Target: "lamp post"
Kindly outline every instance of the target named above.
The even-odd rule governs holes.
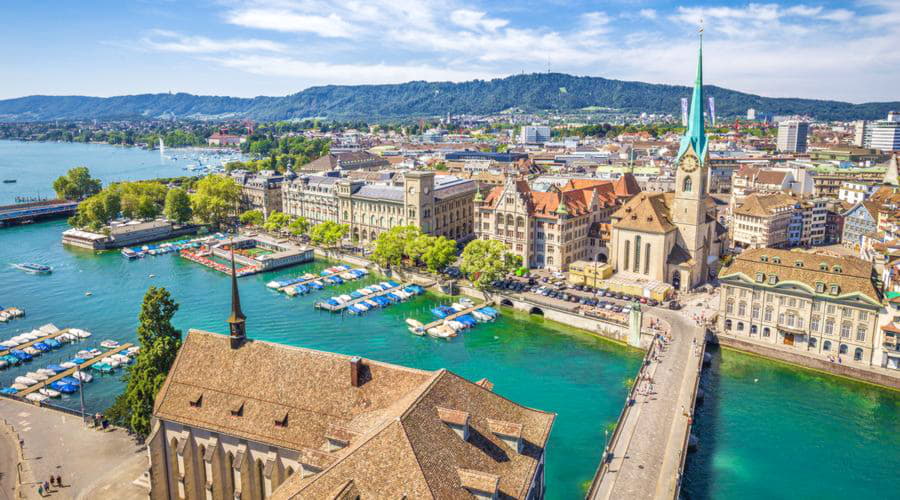
[[[603,462],[607,462],[609,452],[608,447],[609,430],[605,428],[604,432],[605,436],[605,440],[603,456]]]

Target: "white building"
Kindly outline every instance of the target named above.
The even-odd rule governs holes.
[[[896,121],[883,121],[875,123],[871,127],[871,136],[869,145],[867,147],[884,151],[900,151],[900,117]],[[899,117],[900,115],[892,114],[895,117]]]
[[[549,126],[544,126],[530,125],[528,126],[523,126],[521,131],[520,142],[528,144],[531,143],[543,143],[551,141],[551,130]]]
[[[777,150],[784,152],[806,152],[807,146],[807,138],[809,126],[808,122],[791,120],[779,123],[777,139]]]
[[[869,197],[879,186],[879,185],[872,182],[858,181],[846,181],[841,184],[839,192],[839,199],[853,204],[863,201]]]

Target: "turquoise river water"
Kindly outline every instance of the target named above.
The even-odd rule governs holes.
[[[579,498],[599,459],[604,427],[616,419],[626,394],[625,381],[636,373],[641,353],[558,324],[507,311],[497,322],[483,325],[449,342],[411,336],[402,322],[407,317],[429,319],[428,309],[442,297],[430,295],[358,318],[313,311],[312,303],[327,292],[289,299],[264,287],[270,279],[321,269],[329,264],[320,262],[239,280],[250,336],[281,343],[357,355],[425,369],[447,368],[474,381],[485,376],[495,384],[495,391],[522,404],[558,413],[548,448],[547,480],[549,498]],[[708,396],[697,412],[698,451],[689,458],[684,489],[685,498],[886,498],[894,496],[894,476],[900,465],[900,398],[898,394],[725,351],[717,356],[701,382]],[[0,340],[49,322],[61,327],[80,327],[95,333],[83,346],[93,346],[105,339],[133,341],[140,301],[148,286],[166,286],[181,306],[174,320],[177,327],[225,332],[229,295],[226,276],[171,255],[128,261],[114,251],[101,254],[63,247],[59,241],[66,222],[55,221],[0,230],[0,305],[25,308],[28,317],[0,325]],[[85,164],[99,177],[109,180],[181,175],[181,168],[160,161],[158,153],[109,146],[0,142],[0,178],[11,174],[49,195],[51,180],[71,166]],[[100,377],[85,388],[87,411],[103,410],[121,389],[119,375]],[[54,266],[53,275],[31,276],[9,267],[10,262],[34,261]],[[69,357],[80,347],[67,346],[32,363],[28,370]],[[0,385],[9,385],[24,369],[0,371]],[[11,202],[17,192],[8,185],[0,195],[0,203]],[[62,399],[58,404],[78,409],[79,397]],[[336,291],[360,287],[358,283],[330,289]]]

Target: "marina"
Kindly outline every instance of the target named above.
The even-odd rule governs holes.
[[[340,312],[346,310],[352,314],[360,314],[369,310],[371,306],[364,304],[368,301],[373,301],[378,298],[386,297],[395,292],[414,285],[410,283],[402,285],[392,281],[387,281],[372,285],[366,289],[368,293],[362,292],[360,290],[323,300],[317,301],[314,306],[317,309],[327,310],[331,312]],[[391,299],[383,299],[391,302],[399,301],[402,298],[396,295]],[[385,307],[389,304],[380,300],[377,307]]]
[[[80,364],[75,367],[69,368],[50,377],[43,381],[39,381],[38,383],[16,393],[17,396],[25,397],[34,392],[49,386],[53,383],[59,381],[64,378],[72,376],[75,372],[80,372],[102,362],[103,358],[110,357],[133,347],[132,343],[126,343],[119,346]]]
[[[324,270],[317,275],[310,273],[305,274],[299,277],[271,281],[265,285],[270,288],[291,296],[299,294],[305,294],[312,290],[320,290],[329,285],[338,285],[344,282],[356,280],[368,275],[368,271],[361,268],[353,269],[345,265],[339,265],[330,267]],[[333,279],[336,277],[340,278],[337,280]]]
[[[475,304],[467,298],[462,298],[459,302],[449,306],[436,306],[431,310],[433,315],[440,318],[427,324],[416,324],[415,320],[407,319],[407,323],[410,327],[410,333],[421,336],[426,334],[436,338],[448,338],[457,336],[457,332],[465,329],[474,327],[476,323],[493,321],[500,313],[492,307],[495,301],[489,301],[483,304]]]

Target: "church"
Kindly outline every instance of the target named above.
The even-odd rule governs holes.
[[[689,290],[707,281],[715,272],[727,230],[717,222],[715,203],[708,193],[709,183],[709,153],[704,126],[702,68],[702,48],[701,44],[687,130],[682,138],[676,161],[675,193],[641,193],[627,202],[611,216],[610,262],[617,273],[624,278],[648,279],[671,284],[675,290]]]

